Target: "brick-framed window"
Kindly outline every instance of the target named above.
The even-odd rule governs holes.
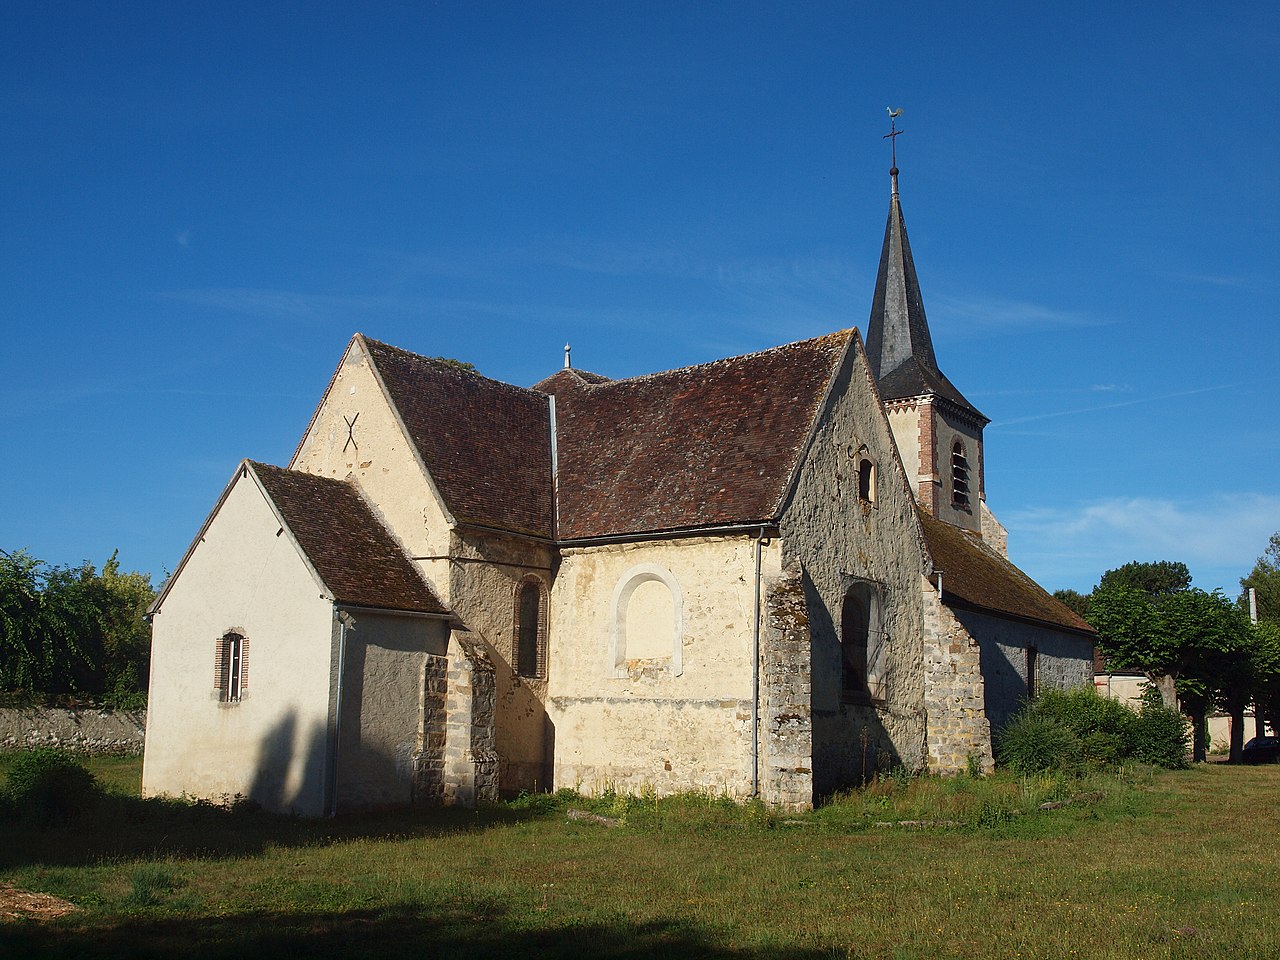
[[[546,674],[547,624],[547,591],[544,582],[536,575],[528,575],[518,583],[515,596],[514,637],[515,637],[514,666],[518,675],[530,678],[544,678]]]
[[[226,633],[217,640],[215,662],[215,689],[219,702],[228,703],[235,703],[241,700],[247,688],[248,670],[248,640],[240,633],[233,630]]]

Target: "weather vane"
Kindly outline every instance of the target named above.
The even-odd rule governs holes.
[[[896,119],[901,116],[903,112],[902,108],[898,108],[886,107],[891,121],[891,132],[883,136],[884,139],[890,139],[891,143],[891,160],[892,168],[891,172],[896,174],[897,170],[896,165],[896,137],[906,131],[896,130]]]

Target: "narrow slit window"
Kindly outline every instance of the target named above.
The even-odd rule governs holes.
[[[875,496],[874,481],[874,466],[871,460],[865,456],[860,456],[858,463],[858,498],[869,503],[874,501]]]

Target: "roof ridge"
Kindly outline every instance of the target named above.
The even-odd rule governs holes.
[[[476,370],[468,370],[439,358],[426,356],[386,342],[361,334],[357,334],[369,345],[394,352],[445,372],[455,373],[524,394],[535,396],[542,396],[538,391],[485,375]]]
[[[778,345],[753,352],[660,371],[656,371],[625,378],[612,379],[597,383],[586,385],[593,391],[602,390],[615,386],[644,382],[651,382],[663,378],[715,367],[727,367],[745,360],[750,360],[798,348],[832,342],[840,338],[850,339],[857,327],[849,327],[818,336]]]

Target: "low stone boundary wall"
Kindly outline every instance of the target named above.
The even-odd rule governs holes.
[[[144,744],[145,710],[117,711],[95,708],[62,709],[58,708],[0,708],[0,750],[8,751],[50,746],[87,754],[141,754]]]

